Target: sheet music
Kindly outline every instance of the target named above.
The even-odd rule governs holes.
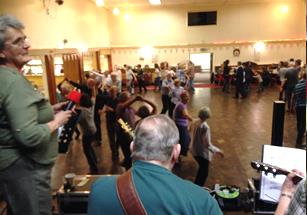
[[[263,145],[263,153],[262,162],[285,169],[290,171],[293,169],[298,169],[306,174],[306,151],[301,149],[268,145]],[[278,202],[280,195],[281,191],[281,187],[286,177],[287,176],[281,175],[277,175],[274,178],[273,174],[269,173],[266,176],[263,171],[261,174],[260,195],[260,199],[263,200],[273,202]]]

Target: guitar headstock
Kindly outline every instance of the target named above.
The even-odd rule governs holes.
[[[277,175],[287,175],[291,172],[285,169],[279,167],[264,163],[257,161],[251,161],[251,164],[252,168],[256,169],[257,171],[261,171],[265,172],[266,176],[268,173],[272,173],[274,177]],[[295,184],[296,184],[301,180],[303,179],[303,176],[296,174],[296,176],[292,179],[294,183]]]
[[[117,121],[121,126],[121,128],[133,138],[134,137],[134,133],[132,128],[131,128],[127,122],[124,122],[120,117]]]
[[[281,168],[268,164],[257,161],[251,161],[251,166],[258,171],[263,171],[266,173],[264,174],[272,173],[274,175],[286,175],[290,173],[290,172]]]

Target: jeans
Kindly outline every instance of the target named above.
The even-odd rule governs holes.
[[[189,81],[189,91],[190,89],[193,93],[195,91],[194,84],[194,78],[190,78]]]
[[[8,205],[8,214],[21,215],[52,215],[52,205],[51,203],[52,199],[50,183],[51,173],[51,169],[54,164],[46,165],[42,165],[35,162],[25,157],[21,157],[11,165],[3,170],[0,170],[0,188],[3,192],[4,198]]]
[[[181,150],[180,154],[184,156],[188,156],[187,155],[188,152],[191,139],[189,133],[187,126],[183,126],[177,125],[177,127],[179,131],[179,142],[181,146]]]

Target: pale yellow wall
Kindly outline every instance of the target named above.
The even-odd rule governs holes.
[[[91,0],[65,0],[63,6],[56,6],[53,0],[44,0],[52,3],[51,12],[48,16],[43,8],[42,0],[0,0],[0,13],[10,13],[21,19],[26,24],[26,32],[31,39],[32,48],[56,48],[58,43],[65,39],[69,39],[66,48],[78,48],[78,44],[84,44],[89,47],[112,47],[112,65],[120,65],[127,64],[134,65],[139,63],[152,65],[156,62],[167,61],[172,65],[189,58],[189,53],[199,53],[201,48],[205,48],[213,54],[213,65],[220,65],[225,59],[229,59],[233,64],[238,61],[252,60],[258,63],[275,63],[281,60],[287,60],[291,58],[299,58],[306,62],[306,46],[304,41],[294,42],[270,43],[265,51],[259,55],[254,54],[253,43],[246,44],[214,45],[213,42],[226,42],[256,40],[274,40],[300,38],[306,38],[306,4],[304,0],[274,0],[261,3],[235,4],[231,5],[206,7],[197,5],[188,7],[156,7],[137,9],[126,11],[122,7],[120,16],[114,16],[109,9],[98,8]],[[187,27],[187,11],[218,10],[217,26],[203,26]],[[139,60],[137,48],[143,45],[151,45],[156,46],[173,45],[173,48],[157,48],[155,60],[149,59]],[[287,14],[279,13],[280,2],[287,2],[289,9]],[[231,55],[234,48],[240,48],[241,54],[238,58]],[[130,15],[130,20],[126,21],[122,16],[127,11]],[[123,48],[132,46],[132,49]]]
[[[50,4],[50,13],[48,16],[43,7],[43,0],[0,0],[0,13],[10,14],[19,18],[26,26],[25,32],[29,37],[31,41],[31,45],[33,49],[52,48],[57,48],[58,44],[65,39],[69,40],[65,47],[68,48],[77,48],[81,43],[88,47],[109,47],[109,33],[107,21],[107,14],[105,9],[97,7],[93,2],[86,0],[65,0],[63,5],[59,6],[53,2],[56,2],[53,0],[45,0],[46,5]]]
[[[239,41],[297,38],[306,38],[306,17],[305,1],[301,0],[293,0],[288,2],[289,10],[287,14],[281,14],[279,10],[281,5],[279,2],[274,1],[263,3],[238,4],[221,6],[213,6],[207,7],[203,6],[177,7],[169,7],[165,8],[159,7],[140,9],[136,9],[129,11],[131,19],[127,21],[121,16],[109,15],[110,27],[110,40],[112,46],[139,46],[147,44],[150,45],[163,45],[194,44],[215,42],[241,40]],[[209,11],[211,10],[217,10],[217,25],[187,27],[187,11]]]
[[[225,59],[229,59],[231,65],[235,65],[239,61],[252,61],[258,64],[262,64],[277,63],[282,60],[283,61],[287,61],[291,58],[300,59],[304,62],[306,62],[306,47],[305,42],[283,42],[281,43],[268,43],[264,51],[259,54],[255,52],[253,44],[239,45],[212,45],[207,47],[207,52],[213,53],[213,66],[220,65]],[[201,48],[205,48],[202,46],[198,46],[200,47],[195,47],[159,48],[155,50],[156,57],[142,60],[139,59],[138,49],[117,48],[112,51],[112,56],[114,64],[119,65],[128,64],[133,65],[140,64],[145,65],[147,64],[151,66],[156,62],[167,61],[171,65],[175,65],[179,62],[184,61],[188,59],[191,53],[199,53],[203,52]],[[233,56],[233,48],[240,48],[240,56],[237,57]]]
[[[189,59],[190,53],[199,53],[201,48],[206,48],[208,52],[213,53],[213,66],[220,65],[225,59],[229,59],[233,65],[238,61],[245,61],[250,60],[260,64],[277,63],[281,60],[289,60],[290,58],[301,59],[306,63],[306,44],[304,40],[296,41],[280,42],[276,43],[277,40],[294,39],[306,39],[306,4],[304,0],[278,1],[273,0],[262,3],[234,4],[230,5],[205,7],[199,5],[187,7],[175,7],[159,8],[135,9],[130,12],[130,20],[125,20],[122,15],[116,16],[109,14],[110,30],[110,41],[113,48],[112,57],[114,64],[120,65],[127,64],[135,65],[139,63],[143,65],[147,64],[152,65],[156,62],[167,61],[172,65],[176,65],[179,62]],[[211,10],[217,10],[217,25],[211,26],[201,26],[187,27],[187,11],[209,11]],[[152,59],[139,60],[137,48],[145,45],[149,45],[156,46],[156,58]],[[255,54],[253,43],[247,41],[256,41],[259,40],[271,40],[267,45],[265,51],[259,54]],[[289,8],[288,13],[281,13],[280,10],[281,3],[287,3]],[[240,57],[233,57],[233,48],[239,48],[241,52]],[[172,46],[172,48],[158,48],[165,45]],[[249,43],[237,44],[233,41],[247,42]],[[220,42],[225,43],[222,45],[216,45],[215,42]],[[225,44],[228,42],[232,44]]]

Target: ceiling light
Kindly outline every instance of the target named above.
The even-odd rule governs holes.
[[[115,15],[119,15],[120,13],[120,12],[119,8],[114,8],[113,11],[114,16]]]
[[[280,7],[280,11],[283,13],[287,13],[289,9],[287,5],[283,5]]]
[[[261,52],[265,50],[265,43],[261,41],[259,41],[255,43],[254,46],[255,50],[259,52]]]
[[[104,5],[104,0],[96,0],[96,5],[99,7],[103,7]]]
[[[161,1],[159,0],[149,0],[149,3],[152,5],[161,5]]]
[[[125,20],[128,20],[126,21],[130,20],[131,17],[130,16],[127,12],[124,16]]]

